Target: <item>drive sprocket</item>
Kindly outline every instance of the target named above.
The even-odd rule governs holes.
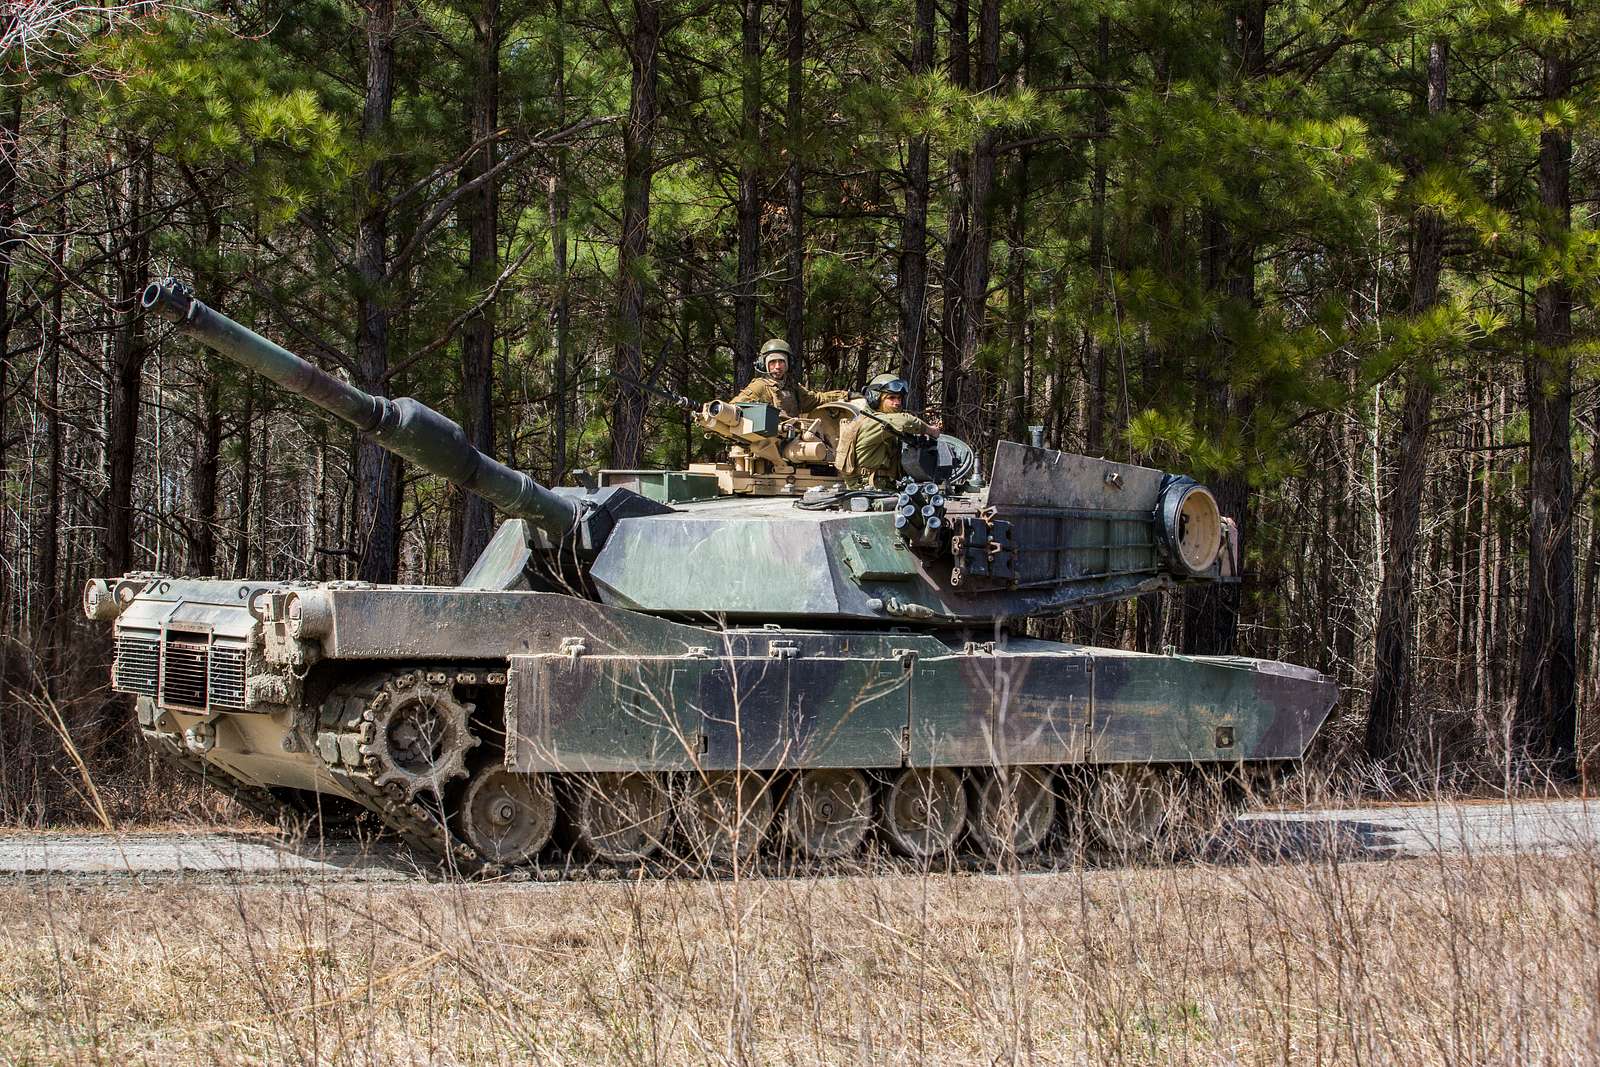
[[[467,774],[466,755],[480,743],[468,726],[475,705],[457,699],[447,675],[412,671],[391,676],[363,709],[360,754],[374,784],[408,802],[425,790],[441,798],[449,781]]]

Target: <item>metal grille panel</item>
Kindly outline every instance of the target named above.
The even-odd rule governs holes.
[[[116,636],[113,669],[113,690],[151,697],[156,696],[160,659],[159,635],[152,632],[137,632],[121,631]]]
[[[161,703],[172,706],[200,709],[206,708],[209,642],[204,639],[205,635],[168,634],[161,676]],[[192,639],[176,640],[175,635]]]
[[[246,652],[244,646],[216,643],[211,646],[210,655],[209,699],[212,706],[236,708],[241,709],[245,707],[245,674]]]

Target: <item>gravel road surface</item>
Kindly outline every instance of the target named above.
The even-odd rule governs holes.
[[[1204,848],[1204,858],[1216,862],[1298,862],[1336,855],[1349,860],[1375,860],[1443,854],[1580,851],[1600,847],[1600,800],[1521,801],[1511,802],[1472,801],[1349,808],[1258,812],[1243,816]],[[0,833],[0,883],[46,879],[95,884],[109,881],[264,882],[280,881],[415,882],[439,875],[428,862],[399,846],[382,843],[294,841],[266,833],[177,831],[164,833]]]

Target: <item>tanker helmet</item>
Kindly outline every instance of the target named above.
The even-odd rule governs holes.
[[[885,394],[899,394],[904,400],[908,400],[910,391],[907,382],[890,372],[877,375],[871,380],[865,390],[865,397],[869,408],[880,411]]]
[[[789,344],[781,338],[772,338],[765,342],[756,361],[756,369],[760,374],[767,375],[769,363],[775,358],[781,359],[786,363],[792,362],[792,353]]]

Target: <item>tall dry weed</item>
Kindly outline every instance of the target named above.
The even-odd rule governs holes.
[[[881,863],[823,874],[728,866],[700,877],[380,886],[295,882],[250,886],[37,883],[0,890],[0,1044],[10,1060],[247,1063],[1028,1063],[1559,1064],[1595,1062],[1600,1044],[1600,854],[1576,836],[1559,854],[1445,852],[1398,860],[1376,858],[1379,841],[1339,838],[1219,851],[1212,862],[1075,866],[1050,873],[1004,864],[1000,873],[948,872]]]

